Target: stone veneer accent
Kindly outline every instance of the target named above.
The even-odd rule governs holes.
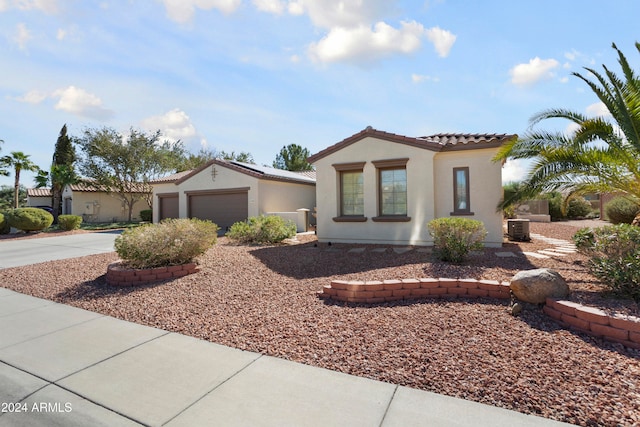
[[[133,286],[147,284],[163,280],[181,277],[200,271],[195,263],[147,269],[136,269],[124,267],[120,261],[108,265],[106,279],[107,285],[118,286]]]
[[[352,303],[363,303],[372,304],[403,300],[410,300],[424,298],[488,297],[502,299],[510,299],[510,283],[490,280],[439,278],[424,278],[420,279],[386,280],[382,281],[355,281],[333,280],[330,285],[326,285],[317,293],[320,298]],[[631,348],[640,349],[640,318],[616,314],[611,316],[599,309],[581,305],[573,302],[548,298],[543,309],[544,313],[564,325],[585,333],[619,343]]]

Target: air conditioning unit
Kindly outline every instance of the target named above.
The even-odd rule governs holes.
[[[520,241],[530,241],[530,220],[526,219],[508,219],[507,222],[507,232],[509,240]]]

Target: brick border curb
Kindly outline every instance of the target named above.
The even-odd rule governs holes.
[[[356,281],[334,280],[317,293],[318,297],[342,302],[374,304],[394,301],[427,298],[488,297],[502,299],[510,299],[510,283],[488,280],[438,278],[373,281]],[[610,315],[599,309],[586,306],[569,301],[547,298],[542,312],[566,327],[594,336],[622,344],[628,348],[640,349],[640,318],[618,314]]]
[[[136,286],[184,276],[195,273],[199,271],[195,263],[146,269],[136,269],[124,267],[120,260],[109,265],[107,269],[106,278],[107,284],[113,286]]]
[[[631,348],[640,349],[640,318],[633,316],[628,316],[620,314],[616,314],[610,315],[599,309],[564,300],[555,300],[547,297],[543,312],[548,316],[554,319],[561,324],[568,327],[590,335],[603,338],[607,340],[617,342]]]

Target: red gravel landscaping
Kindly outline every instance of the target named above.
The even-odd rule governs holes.
[[[197,337],[244,350],[253,351],[342,372],[462,398],[580,425],[640,425],[640,351],[567,329],[544,314],[540,306],[526,305],[518,318],[508,314],[509,301],[486,298],[426,299],[369,305],[330,302],[318,298],[316,293],[333,280],[377,280],[439,277],[508,280],[519,270],[545,267],[554,268],[567,280],[572,290],[571,300],[612,312],[640,315],[638,304],[601,295],[602,284],[585,271],[586,258],[578,254],[542,259],[526,258],[522,253],[550,247],[543,242],[507,243],[500,249],[486,249],[460,266],[435,261],[430,254],[415,249],[400,254],[389,248],[381,254],[368,245],[362,253],[349,253],[349,249],[366,245],[319,245],[313,236],[305,236],[298,245],[248,246],[230,244],[225,238],[199,259],[200,272],[162,283],[123,288],[106,285],[105,272],[118,255],[113,253],[0,270],[0,283],[7,288],[131,321]],[[531,223],[531,231],[545,236],[569,240],[578,227],[569,223]],[[516,257],[499,258],[494,253],[512,251]]]

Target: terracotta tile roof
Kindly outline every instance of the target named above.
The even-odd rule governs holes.
[[[316,178],[316,172],[315,170],[312,170],[308,171],[297,171],[294,173],[299,174],[305,176],[314,180],[315,182]]]
[[[49,188],[29,188],[28,187],[27,192],[28,197],[50,197],[52,196],[51,189]]]
[[[510,140],[518,136],[514,134],[440,134],[418,137],[412,137],[376,130],[369,126],[363,130],[317,153],[309,157],[308,161],[312,163],[343,148],[367,137],[371,137],[388,141],[412,146],[438,152],[443,151],[449,151],[498,147]]]
[[[315,177],[310,177],[294,172],[263,166],[233,161],[229,161],[220,159],[215,159],[210,161],[198,168],[191,171],[174,182],[180,184],[196,174],[209,167],[216,165],[230,169],[260,179],[300,183],[304,184],[315,185]]]
[[[108,192],[109,189],[105,186],[96,184],[89,181],[69,185],[71,190],[77,192]],[[145,193],[150,192],[145,190],[142,184],[137,184],[137,188],[134,189],[134,192]]]
[[[176,173],[163,177],[158,178],[154,180],[149,181],[150,185],[151,184],[158,183],[156,184],[165,183],[171,183],[176,181],[191,173],[193,171],[191,170],[188,170]]]

